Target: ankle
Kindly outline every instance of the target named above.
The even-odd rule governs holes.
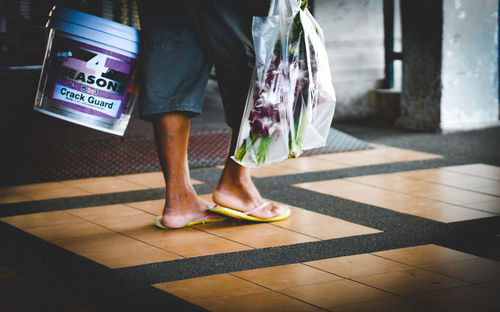
[[[221,178],[221,182],[223,183],[243,185],[251,181],[250,169],[246,167],[240,165],[235,162],[231,159],[227,159]]]

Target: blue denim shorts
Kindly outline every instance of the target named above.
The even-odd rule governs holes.
[[[252,16],[257,15],[266,15],[269,0],[250,1],[218,0],[198,0],[168,1],[165,8],[165,1],[138,1],[141,23],[141,43],[139,61],[139,71],[141,86],[139,104],[141,118],[150,121],[159,115],[170,112],[182,112],[191,116],[201,114],[205,90],[213,66],[215,66],[217,80],[223,103],[226,121],[230,127],[239,127],[245,104],[254,64],[254,55],[251,34]]]

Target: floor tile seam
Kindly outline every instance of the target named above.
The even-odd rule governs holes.
[[[414,269],[420,270],[428,272],[448,278],[450,278],[464,283],[468,285],[478,286],[483,288],[487,288],[479,282],[474,282],[465,280],[438,272],[434,271],[428,269],[423,266],[413,265],[402,262],[371,253],[371,255],[387,260],[405,265]],[[485,259],[498,262],[500,263],[499,261],[494,260],[482,257],[474,256],[473,254],[474,258],[443,263],[437,263],[440,264],[455,264],[472,260],[479,259]],[[462,285],[460,286],[454,286],[449,288],[459,287],[466,286]],[[384,273],[368,274],[371,275],[383,274]],[[487,281],[482,283],[487,283],[496,280]]]
[[[235,272],[229,272],[228,275],[232,276],[241,280],[252,284],[263,288],[274,293],[276,293],[287,297],[298,301],[314,307],[323,311],[329,311],[325,308],[323,308],[314,304],[292,296],[279,291],[279,289],[273,289],[250,280],[237,276],[231,273],[237,273]],[[321,283],[316,283],[319,284]]]
[[[236,243],[243,246],[248,247],[252,249],[260,249],[246,244],[245,243],[239,242],[235,240],[231,239],[221,235],[218,235],[214,233],[206,231],[205,230],[194,227],[192,227],[192,229],[197,231],[205,233],[215,237]],[[235,252],[238,253],[238,251]]]
[[[423,181],[430,184],[440,185],[459,190],[462,190],[470,192],[482,194],[486,195],[500,198],[500,195],[493,194],[482,191],[475,189],[468,188],[456,186],[444,183],[437,182],[423,179],[410,177],[407,177],[406,178],[419,181]],[[405,177],[404,175],[399,175],[398,173],[394,173],[400,176],[401,176]],[[445,169],[443,168],[435,168],[438,169]],[[387,188],[383,188],[389,190],[391,190]],[[473,202],[471,203],[475,203],[477,202]],[[369,184],[368,184],[366,185],[371,185]]]
[[[330,272],[320,268],[317,268],[308,264],[304,263],[301,264],[303,264],[321,271],[340,277],[344,280],[350,281],[365,286],[375,289],[394,296],[396,297],[405,299],[414,302],[426,305],[433,308],[436,308],[436,306],[433,306],[421,301],[418,301],[413,298],[399,294],[391,292],[391,291],[379,288],[372,285],[367,284],[355,279]],[[375,301],[377,300],[369,300],[371,301],[367,301],[365,302]],[[370,274],[373,275],[377,275],[375,274]],[[367,276],[369,275],[365,275],[363,276]]]
[[[341,238],[350,237],[356,237],[368,235],[380,234],[386,232],[386,231],[374,228],[373,229],[377,230],[379,232],[373,233],[366,233],[354,235],[344,236],[333,238],[326,239],[317,237],[307,234],[299,232],[296,230],[290,229],[277,225],[272,225],[298,234],[299,234],[313,238],[317,239],[320,241],[332,240]],[[338,218],[336,218],[343,221],[355,224],[356,225],[371,228],[370,226],[363,225],[353,222]],[[312,243],[310,242],[303,242],[306,243]],[[326,221],[325,224],[327,223]]]
[[[478,177],[490,180],[496,181],[500,181],[500,179],[498,178],[494,178],[476,174],[473,174],[469,172],[465,172],[456,170],[449,169],[445,169],[445,170],[450,171],[454,173],[457,173],[474,177]],[[487,165],[489,164],[481,163],[465,163],[461,165],[471,165],[478,164]],[[495,165],[491,165],[489,166],[493,166]]]
[[[77,217],[87,222],[97,226],[101,227],[114,233],[121,236],[129,238],[133,240],[137,241],[154,248],[162,251],[166,251],[173,254],[178,256],[182,258],[178,260],[184,259],[188,258],[186,257],[169,250],[164,249],[160,247],[154,245],[142,240],[133,237],[125,233],[120,232],[100,224],[94,222],[94,221],[78,216],[74,215]],[[85,236],[81,236],[81,237],[94,236],[99,236],[97,235],[89,235]],[[59,241],[61,240],[56,240],[53,242]]]
[[[316,239],[320,241],[324,241],[326,239],[324,239],[307,234],[296,231],[298,230],[290,229],[286,228],[278,225],[270,224],[272,226],[277,227],[281,229],[285,230],[298,234],[306,236],[311,238]],[[304,242],[307,243],[311,243],[309,242]],[[279,247],[281,246],[277,246],[275,247]],[[284,245],[282,246],[287,246],[285,245]]]
[[[37,229],[41,228],[48,227],[63,225],[67,225],[76,223],[80,224],[85,222],[82,221],[82,222],[71,221],[58,223],[56,224],[47,224],[34,226],[22,228],[18,226],[7,222],[1,219],[7,218],[9,217],[0,217],[0,222],[4,223],[11,226],[15,227],[27,233],[26,230]],[[24,215],[13,215],[15,216],[11,216],[11,217],[22,216]]]
[[[356,181],[348,181],[346,182],[354,183],[371,187],[375,189],[379,189],[387,191],[405,195],[419,198],[426,199],[432,201],[446,204],[454,206],[460,206],[460,207],[472,210],[483,212],[494,215],[499,215],[499,214],[488,211],[486,211],[479,209],[466,206],[469,203],[459,203],[461,204],[447,202],[447,201],[433,199],[422,195],[412,194],[394,190],[388,188],[380,187],[375,186],[370,184]],[[487,195],[496,197],[500,198],[500,196],[489,194],[485,194]],[[339,180],[345,180],[345,178],[341,178],[343,179],[336,179]],[[478,193],[480,192],[476,192],[474,193]],[[472,202],[470,203],[474,203],[476,202]],[[339,197],[342,198],[344,197]],[[348,198],[343,198],[346,199]],[[379,207],[381,206],[376,206]]]
[[[457,186],[439,182],[434,181],[416,177],[410,177],[403,175],[398,172],[394,172],[394,174],[405,178],[410,179],[421,181],[425,181],[427,183],[446,186],[452,188],[469,191],[479,193],[485,194],[493,196],[500,197],[499,195],[496,195],[479,191],[475,189],[467,188],[461,186]],[[500,181],[495,179],[491,179],[483,176],[478,176],[470,175],[468,176],[482,178],[486,179],[500,183]],[[432,169],[442,169],[447,171],[451,171],[449,170],[445,169],[448,167],[442,167],[438,168],[429,168]],[[416,170],[402,171],[405,172],[424,170],[428,170],[426,169],[418,169]],[[459,173],[464,175],[468,175],[467,174],[455,171],[452,171],[454,173]]]

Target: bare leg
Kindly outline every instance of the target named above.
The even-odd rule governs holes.
[[[213,198],[214,202],[222,206],[244,212],[252,209],[260,205],[265,202],[251,179],[250,173],[250,169],[240,165],[230,158],[234,151],[236,143],[237,135],[234,130],[231,139],[231,143],[228,155],[222,175],[216,188],[213,193]],[[261,210],[257,211],[251,215],[262,218],[269,218],[281,215],[285,212],[285,209],[272,203]]]
[[[166,184],[166,199],[163,214],[162,224],[170,228],[177,228],[182,227],[190,221],[204,217],[209,206],[208,202],[203,200],[198,197],[191,183],[189,172],[187,155],[190,125],[190,118],[181,113],[167,113],[157,118],[153,123],[157,149],[164,175]]]

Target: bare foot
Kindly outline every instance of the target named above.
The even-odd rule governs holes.
[[[183,227],[188,223],[195,220],[203,218],[207,215],[206,211],[210,208],[210,204],[206,201],[198,197],[194,190],[185,190],[183,191],[171,192],[167,194],[163,212],[162,223],[165,226],[169,228],[179,228]]]
[[[251,179],[250,173],[249,169],[238,164],[231,159],[227,159],[224,170],[220,180],[212,195],[214,202],[221,206],[244,212],[251,210],[266,202],[262,197]],[[266,219],[283,215],[286,211],[286,207],[279,206],[272,202],[260,210],[251,213],[250,215],[261,218]]]

